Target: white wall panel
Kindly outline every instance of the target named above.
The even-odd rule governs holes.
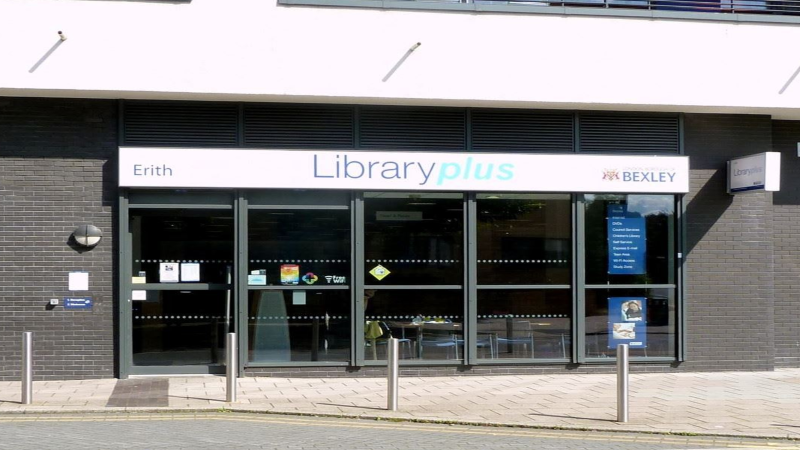
[[[109,97],[114,98],[171,98],[423,104],[759,113],[800,120],[800,80],[780,91],[800,66],[800,54],[787,53],[787,43],[800,42],[800,27],[785,25],[520,14],[460,13],[278,6],[274,0],[194,0],[189,3],[98,1],[0,0],[0,95]],[[384,78],[415,42],[423,43],[385,82]],[[58,29],[68,36],[33,72],[31,67],[58,42]]]

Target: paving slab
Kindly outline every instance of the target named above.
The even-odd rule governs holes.
[[[51,412],[176,411],[228,408],[234,410],[271,413],[289,413],[441,421],[496,425],[573,428],[605,430],[748,436],[800,439],[800,369],[783,369],[770,372],[635,374],[630,377],[630,422],[616,423],[616,377],[612,374],[516,375],[499,376],[403,377],[400,381],[400,412],[386,411],[386,380],[379,378],[294,378],[260,377],[239,379],[238,403],[225,404],[225,377],[146,377],[118,380],[43,381],[34,383],[34,402],[30,405],[19,404],[21,386],[19,382],[0,382],[0,413]]]

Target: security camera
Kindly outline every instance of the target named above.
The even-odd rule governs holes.
[[[62,32],[63,31],[59,31],[57,32],[61,41],[63,41],[67,40],[66,34],[65,36]]]

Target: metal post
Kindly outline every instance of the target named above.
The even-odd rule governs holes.
[[[399,367],[399,340],[395,338],[390,338],[388,341],[387,371],[388,379],[387,409],[391,411],[398,411],[398,389]]]
[[[237,373],[238,369],[237,356],[237,342],[236,333],[227,333],[226,352],[226,402],[232,403],[237,401]]]
[[[618,344],[617,349],[617,422],[627,423],[629,418],[629,384],[628,380],[629,370],[629,353],[627,344]]]
[[[33,360],[32,362],[33,353],[32,340],[33,332],[23,332],[22,353],[22,370],[21,403],[27,405],[32,403],[33,395]]]

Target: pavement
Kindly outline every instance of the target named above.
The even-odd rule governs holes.
[[[165,412],[229,410],[239,412],[310,415],[519,427],[756,437],[800,440],[800,369],[781,369],[773,372],[651,373],[630,374],[629,422],[616,422],[616,376],[612,374],[579,374],[425,377],[401,377],[400,382],[399,411],[387,411],[387,383],[385,378],[289,378],[267,377],[242,378],[238,380],[238,402],[225,403],[225,378],[217,376],[142,377],[123,380],[112,379],[34,382],[33,404],[22,405],[20,382],[0,382],[0,414],[29,413],[33,414],[62,413],[69,415],[126,412]]]

